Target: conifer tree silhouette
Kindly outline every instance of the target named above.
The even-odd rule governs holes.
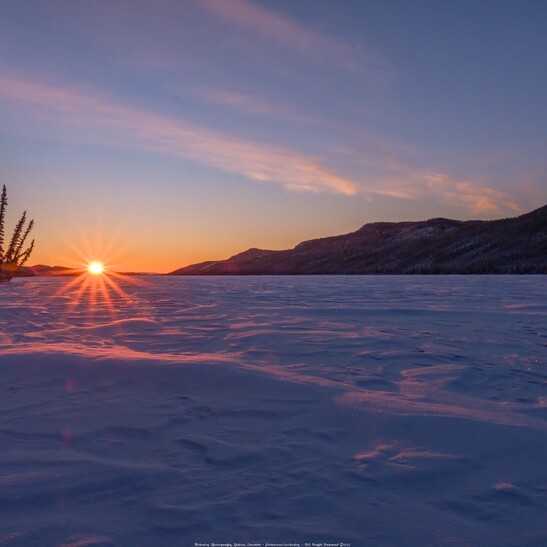
[[[32,219],[26,227],[26,210],[23,214],[16,226],[6,251],[4,246],[5,240],[5,218],[8,201],[7,200],[7,190],[4,184],[0,200],[0,281],[8,281],[19,271],[29,258],[34,248],[34,239],[26,249],[25,243],[34,225],[34,221]]]

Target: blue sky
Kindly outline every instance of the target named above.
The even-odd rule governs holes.
[[[9,190],[11,216],[26,208],[36,221],[37,248],[33,262],[69,263],[84,246],[90,258],[106,258],[106,245],[119,268],[167,271],[199,260],[223,258],[250,247],[285,249],[305,239],[353,231],[366,222],[423,219],[433,217],[496,218],[518,214],[547,203],[546,162],[547,41],[544,30],[547,4],[539,1],[403,1],[237,0],[37,2],[4,0],[0,8],[0,178]]]

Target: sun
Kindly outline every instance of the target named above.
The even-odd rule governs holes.
[[[101,262],[95,261],[88,263],[88,265],[87,270],[90,274],[98,276],[104,273],[104,266]]]
[[[115,240],[112,239],[103,244],[101,237],[97,236],[94,247],[80,232],[80,240],[79,245],[68,240],[67,244],[73,251],[78,260],[73,260],[74,267],[65,271],[67,283],[60,283],[59,289],[50,296],[55,298],[67,295],[67,317],[76,312],[79,318],[82,311],[89,321],[102,321],[106,314],[113,319],[118,317],[118,313],[124,303],[128,303],[133,300],[125,290],[128,285],[139,285],[144,284],[136,277],[128,276],[117,272],[119,265],[112,261],[124,250],[114,250]]]

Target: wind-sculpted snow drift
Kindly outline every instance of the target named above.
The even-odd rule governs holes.
[[[2,287],[0,317],[0,544],[25,546],[62,545],[192,545],[196,542],[350,542],[353,547],[373,545],[546,545],[547,481],[544,456],[547,452],[547,279],[541,276],[495,277],[313,277],[149,278],[139,284],[121,280],[126,297],[114,292],[107,301],[85,294],[76,305],[64,279],[17,279]]]

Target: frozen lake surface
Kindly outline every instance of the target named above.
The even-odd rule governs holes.
[[[193,546],[195,542],[349,542],[353,547],[377,545],[444,545],[538,546],[547,544],[547,276],[317,277],[158,277],[118,280],[103,293],[100,282],[67,278],[16,279],[0,288],[0,545],[43,546]]]

